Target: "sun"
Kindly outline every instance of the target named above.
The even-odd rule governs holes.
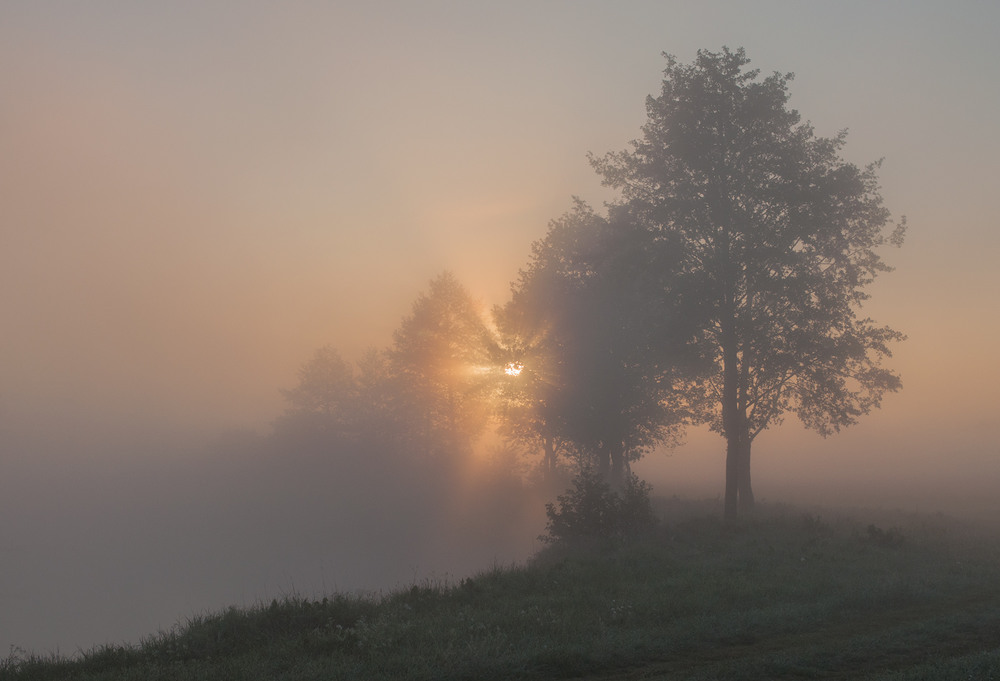
[[[505,370],[505,375],[512,376],[518,376],[522,371],[524,367],[522,363],[518,362],[511,362],[506,365]]]

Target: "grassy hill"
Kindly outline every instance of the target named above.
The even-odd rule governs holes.
[[[924,679],[1000,679],[1000,547],[996,538],[942,517],[846,515],[776,506],[761,508],[754,517],[735,526],[724,526],[716,509],[689,503],[660,501],[666,521],[652,533],[625,544],[547,548],[526,566],[497,567],[455,584],[424,584],[378,597],[336,595],[317,601],[292,598],[197,618],[133,646],[103,646],[69,660],[15,654],[0,663],[0,680],[240,679],[871,679],[898,681]]]

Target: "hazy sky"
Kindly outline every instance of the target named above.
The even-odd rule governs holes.
[[[251,3],[139,3],[6,2],[0,10],[0,203],[2,210],[0,393],[11,418],[59,413],[132,412],[136,417],[249,425],[273,413],[296,368],[315,347],[331,342],[351,356],[370,344],[384,345],[418,291],[441,269],[452,269],[484,303],[500,302],[547,222],[569,208],[573,193],[598,204],[606,197],[584,155],[624,148],[644,120],[644,96],[658,90],[664,50],[688,62],[697,49],[744,45],[759,69],[796,72],[791,103],[825,135],[850,128],[847,157],[860,163],[885,157],[882,175],[887,206],[911,219],[908,246],[888,255],[899,270],[879,284],[872,311],[911,335],[896,364],[906,372],[906,395],[889,401],[949,421],[989,415],[998,364],[990,351],[997,328],[996,220],[991,193],[1000,165],[994,113],[1000,109],[999,68],[991,47],[1000,12],[990,3],[849,3],[553,2]]]
[[[549,221],[570,208],[573,194],[599,205],[607,197],[585,156],[625,148],[645,119],[644,97],[659,90],[665,50],[687,63],[699,48],[743,47],[763,73],[795,71],[791,103],[823,136],[850,129],[845,157],[860,164],[884,157],[881,175],[886,205],[910,223],[906,245],[885,255],[897,269],[874,286],[870,315],[909,334],[891,365],[902,373],[905,387],[858,428],[824,441],[791,422],[759,439],[755,451],[756,486],[765,498],[797,478],[853,480],[881,486],[888,496],[932,482],[980,494],[1000,483],[997,405],[1000,272],[996,185],[1000,175],[1000,62],[994,53],[1000,6],[991,2],[411,2],[62,2],[10,0],[0,4],[0,431],[10,442],[50,434],[182,433],[189,429],[266,428],[301,363],[318,347],[331,342],[350,357],[390,342],[392,331],[430,278],[449,268],[486,304],[499,303]],[[691,444],[647,468],[661,480],[681,479],[689,471],[722,484],[722,440],[694,434]],[[17,450],[8,444],[0,468],[42,466],[45,458],[91,461],[81,451]],[[93,454],[96,469],[117,461],[107,452]]]

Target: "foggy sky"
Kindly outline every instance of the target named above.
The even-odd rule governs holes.
[[[689,63],[699,48],[743,47],[762,73],[794,71],[790,103],[826,137],[848,127],[847,159],[862,164],[885,157],[880,174],[886,206],[910,222],[905,246],[884,254],[897,269],[873,286],[869,314],[909,335],[889,365],[902,373],[904,388],[858,426],[826,441],[805,431],[793,420],[756,440],[755,489],[764,500],[795,496],[795,485],[854,502],[883,500],[930,510],[966,507],[1000,485],[1000,427],[996,409],[1000,227],[995,206],[1000,150],[994,122],[1000,106],[1000,67],[993,52],[1000,9],[988,3],[609,2],[233,3],[96,2],[5,2],[0,8],[0,473],[6,487],[0,522],[0,655],[13,643],[45,650],[137,636],[235,596],[217,591],[230,566],[204,566],[205,586],[186,589],[163,564],[171,552],[147,547],[157,513],[172,514],[174,498],[139,497],[166,468],[176,491],[204,474],[191,452],[200,438],[228,429],[266,430],[302,362],[328,342],[349,357],[391,342],[391,334],[430,278],[449,268],[483,304],[503,303],[533,241],[580,196],[596,205],[609,198],[585,156],[625,148],[645,120],[644,97],[659,90],[664,50]],[[722,439],[696,431],[687,446],[642,464],[657,490],[722,491]],[[289,561],[240,578],[247,601],[287,587],[260,581],[316,580],[318,560],[288,549]],[[124,576],[139,581],[88,627],[99,594]],[[180,540],[168,545],[185,565],[201,566]],[[225,514],[221,503],[203,513]]]

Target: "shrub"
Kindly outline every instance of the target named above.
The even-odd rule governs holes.
[[[905,541],[902,530],[898,528],[892,528],[885,530],[871,523],[867,528],[867,541],[875,545],[885,548],[897,548],[903,545]]]
[[[540,536],[540,540],[547,543],[576,543],[595,540],[618,540],[634,535],[656,524],[649,497],[651,486],[630,473],[621,491],[617,493],[595,470],[587,468],[581,471],[573,480],[572,486],[564,494],[557,497],[557,503],[546,503],[547,534]]]

